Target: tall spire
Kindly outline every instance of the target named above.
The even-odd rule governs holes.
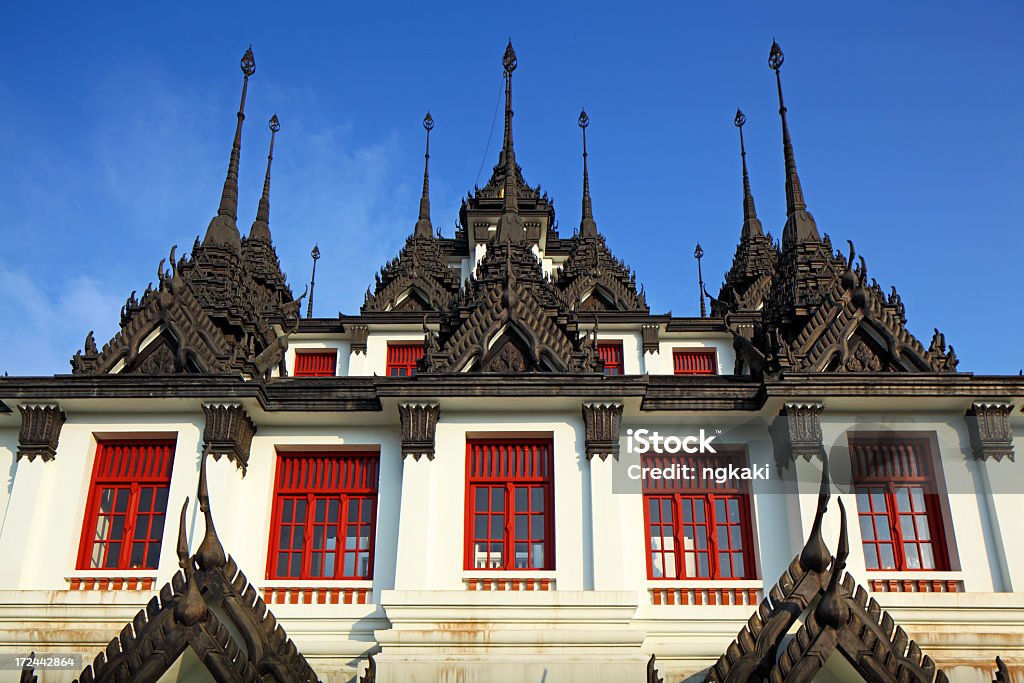
[[[578,124],[582,130],[583,140],[583,188],[581,220],[579,233],[581,237],[597,237],[597,228],[596,223],[593,218],[592,203],[590,193],[588,168],[587,161],[586,130],[589,125],[589,118],[584,109],[582,110],[578,119]]]
[[[517,66],[517,58],[510,39],[502,59],[506,83],[505,94],[505,124],[503,148],[501,155],[504,167],[503,211],[497,231],[499,241],[522,241],[526,239],[526,230],[521,218],[518,214],[518,187],[512,130],[512,74]]]
[[[229,246],[235,249],[240,249],[241,242],[237,224],[238,184],[238,172],[241,142],[242,125],[245,117],[244,110],[248,80],[255,71],[254,56],[250,46],[241,59],[240,66],[244,76],[243,85],[232,150],[219,208],[217,214],[210,222],[203,243],[208,244]]]
[[[433,236],[433,230],[430,218],[429,185],[429,152],[430,132],[434,126],[434,122],[429,110],[422,121],[426,134],[425,162],[422,193],[420,201],[419,216],[414,231],[414,236],[419,237],[425,237],[429,238]]]
[[[741,149],[743,189],[744,194],[743,201],[743,211],[744,221],[741,233],[741,239],[748,239],[755,236],[763,235],[763,229],[757,216],[754,201],[751,190],[746,162],[746,156],[743,133],[743,127],[747,119],[738,107],[734,120],[734,124],[739,130]]]
[[[275,113],[268,122],[271,135],[263,192],[259,202],[256,219],[252,225],[249,236],[250,239],[261,239],[269,242],[271,238],[269,226],[269,217],[270,213],[269,196],[274,144],[276,134],[280,129],[280,124],[277,116]]]
[[[787,221],[783,234],[783,245],[809,239],[820,240],[816,225],[812,216],[806,210],[806,205],[796,167],[794,154],[787,121],[787,109],[784,103],[781,82],[780,69],[785,58],[779,44],[773,40],[768,61],[776,76],[782,129],[786,176]]]

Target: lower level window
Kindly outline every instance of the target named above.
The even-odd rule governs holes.
[[[168,492],[175,445],[171,440],[151,440],[135,441],[103,440],[98,443],[78,561],[78,569],[109,569],[114,570],[157,569],[163,534]]]
[[[467,447],[467,520],[465,569],[515,570],[520,569],[548,570],[554,568],[553,534],[552,449],[551,440],[480,440],[469,440]]]
[[[280,454],[278,461],[268,574],[269,579],[360,579],[372,577],[378,479],[378,453],[340,453]]]
[[[716,484],[699,476],[704,467],[719,467],[730,464],[743,465],[743,454],[721,454],[716,456],[691,456],[685,457],[656,455],[644,458],[644,466],[661,468],[674,463],[695,468],[697,478],[690,480],[644,480],[644,500],[647,531],[648,575],[650,579],[754,579],[754,568],[751,554],[752,542],[749,495],[745,487]]]

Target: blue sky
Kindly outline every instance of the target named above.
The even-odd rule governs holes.
[[[282,123],[275,152],[271,226],[282,264],[297,293],[309,277],[309,250],[319,242],[316,314],[355,313],[377,267],[395,255],[415,223],[422,167],[423,113],[433,114],[431,191],[434,224],[450,237],[461,199],[475,182],[484,183],[497,157],[501,120],[487,149],[501,84],[500,56],[510,35],[520,56],[514,91],[517,157],[528,180],[551,193],[562,232],[569,235],[580,220],[580,136],[575,120],[583,104],[591,117],[588,142],[595,217],[613,250],[637,271],[654,311],[696,315],[694,243],[701,241],[709,290],[716,292],[734,251],[742,220],[738,140],[731,122],[737,104],[744,109],[751,181],[764,227],[779,236],[785,214],[783,164],[774,80],[765,60],[773,36],[786,51],[783,79],[798,164],[809,208],[837,246],[852,238],[883,288],[896,285],[906,305],[910,328],[926,345],[937,326],[957,349],[963,371],[1015,374],[1024,365],[1018,260],[1024,250],[1024,135],[1021,131],[1024,5],[1018,2],[698,3],[520,3],[502,5],[329,3],[297,9],[286,4],[185,4],[153,14],[131,5],[16,3],[4,8],[5,38],[0,44],[0,237],[1,370],[13,375],[63,373],[90,328],[101,343],[116,331],[119,309],[131,290],[144,290],[173,243],[186,250],[217,210],[241,83],[237,60],[251,42],[256,56],[243,139],[239,226],[246,232],[255,214],[268,144],[267,118],[276,111]]]

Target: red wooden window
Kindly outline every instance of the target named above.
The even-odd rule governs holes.
[[[326,351],[296,351],[296,359],[294,375],[298,377],[332,377],[336,375],[337,352],[333,350]]]
[[[850,445],[859,519],[867,569],[905,571],[948,570],[949,566],[940,500],[936,490],[936,478],[928,441],[922,438],[878,441],[851,438]]]
[[[743,483],[729,482],[722,484],[701,476],[705,467],[717,468],[730,465],[745,466],[745,456],[740,453],[720,453],[713,455],[652,455],[643,457],[643,467],[665,467],[675,463],[693,468],[695,479],[687,480],[644,479],[644,511],[647,530],[646,537],[649,579],[699,579],[718,580],[754,578],[749,493]]]
[[[674,375],[717,375],[716,351],[712,350],[674,350],[673,355]]]
[[[549,570],[554,568],[554,545],[552,473],[553,465],[551,440],[541,439],[494,440],[479,439],[467,441],[467,495],[465,569],[505,570]]]
[[[422,344],[394,344],[388,343],[387,356],[386,376],[410,376],[415,375],[417,362],[423,355],[424,349]]]
[[[267,575],[269,579],[361,579],[372,578],[379,464],[378,453],[281,453],[278,460]]]
[[[598,342],[598,348],[599,356],[604,364],[604,375],[620,375],[624,374],[623,365],[623,346],[621,342]]]
[[[118,441],[105,440],[99,442],[89,492],[78,560],[78,569],[157,569],[163,532],[175,442],[171,440]]]

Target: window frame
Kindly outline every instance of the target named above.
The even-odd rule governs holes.
[[[466,443],[464,538],[464,570],[478,572],[546,572],[555,570],[556,558],[554,491],[554,450],[553,437],[468,437]],[[503,446],[510,447],[547,446],[547,477],[472,476],[473,447],[477,445]],[[544,520],[543,531],[544,567],[515,567],[515,543],[524,541],[515,538],[515,515],[520,514],[514,506],[516,488],[539,487],[543,490]],[[474,531],[475,513],[475,493],[479,488],[503,489],[503,510],[504,518],[502,541],[503,565],[499,567],[476,567],[474,560],[474,548],[476,539]],[[524,514],[535,514],[531,509]],[[527,544],[531,534],[528,529]]]
[[[656,490],[647,488],[645,479],[642,497],[644,525],[645,561],[648,581],[681,581],[692,582],[756,580],[758,574],[755,556],[752,506],[753,498],[748,481],[744,480],[734,487],[723,485],[702,486],[696,483],[688,483],[685,488]],[[723,552],[729,555],[730,567],[734,567],[732,555],[740,552],[744,565],[743,576],[721,577],[719,568],[720,554],[716,505],[719,500],[737,500],[742,546],[738,552],[729,548]],[[694,516],[688,526],[704,526],[707,530],[707,546],[705,550],[693,549],[698,554],[706,552],[708,556],[709,576],[687,576],[685,556],[687,552],[683,543],[683,501],[693,501],[704,500],[705,516],[704,524],[697,524]],[[671,500],[673,551],[652,549],[651,500]],[[725,456],[738,460],[738,466],[749,466],[749,458],[744,450],[718,448],[718,455],[652,454],[657,457],[664,458],[666,463],[677,462],[697,467],[710,466],[721,466]],[[654,576],[654,554],[659,553],[663,568],[668,551],[675,555],[675,576]],[[667,523],[660,517],[660,504],[658,526],[664,527]],[[731,527],[727,516],[723,527]],[[728,514],[728,502],[726,502],[726,517]]]
[[[338,362],[338,353],[337,349],[296,349],[295,354],[295,364],[293,372],[293,377],[333,377],[337,376]],[[311,358],[316,357],[323,359],[331,357],[331,368],[330,372],[313,370],[307,370],[300,367],[301,362],[299,358]]]
[[[176,437],[148,438],[137,439],[129,438],[96,438],[96,447],[83,518],[82,528],[76,562],[76,571],[112,572],[132,571],[145,572],[158,570],[165,536],[170,485],[176,451]],[[117,567],[91,567],[91,560],[95,544],[103,490],[128,491]],[[169,448],[165,469],[167,474],[140,476],[134,473],[120,476],[101,475],[101,467],[104,462],[104,449],[115,446],[141,448],[148,447]],[[134,539],[135,529],[140,517],[139,502],[143,488],[152,488],[155,496],[160,487],[166,490],[163,513],[157,513],[155,499],[150,510],[142,514],[162,517],[159,539],[155,541],[150,538]],[[157,544],[155,567],[144,566],[131,567],[131,550],[140,541],[146,545]],[[111,540],[107,538],[104,554],[105,560]]]
[[[867,572],[942,572],[952,570],[952,540],[947,530],[946,515],[948,508],[944,503],[940,490],[941,463],[936,460],[933,439],[919,433],[902,433],[866,434],[848,433],[848,442],[851,460],[851,486],[856,502],[858,527],[861,531],[861,547]],[[901,475],[890,473],[874,475],[860,471],[862,464],[858,454],[859,448],[908,448],[921,448],[918,474]],[[902,516],[925,517],[929,528],[929,539],[904,538],[901,522]],[[930,544],[934,567],[907,567],[906,544],[918,546],[919,564],[925,564],[921,561],[920,546],[925,543]],[[914,509],[908,512],[900,510],[898,496],[899,489],[920,490],[925,508],[922,514]],[[894,567],[888,568],[882,566],[881,546],[892,544]],[[874,489],[882,489],[885,505],[884,515],[875,510],[872,502]],[[878,539],[876,518],[884,518],[888,521],[889,539]],[[862,523],[864,517],[872,518],[873,539],[864,539]],[[878,567],[869,567],[867,545],[874,546]],[[859,497],[865,488],[867,492],[870,510],[862,510]],[[916,518],[914,524],[915,536],[919,535]],[[913,506],[914,495],[910,493],[907,497]],[[904,461],[901,466],[908,468],[910,462]]]
[[[266,578],[273,581],[372,581],[374,576],[377,522],[380,484],[380,455],[378,451],[362,450],[361,451],[278,451],[272,495],[271,519],[268,543]],[[367,463],[355,463],[351,467],[362,468],[371,465],[373,469],[373,486],[339,486],[289,487],[282,485],[288,461],[311,460],[315,458],[337,459],[340,466],[339,478],[345,476],[347,466],[340,463],[346,458],[365,459]],[[338,519],[335,523],[334,573],[330,576],[311,576],[312,555],[319,549],[313,548],[313,537],[317,526],[327,527],[328,522],[318,523],[313,515],[317,500],[338,501]],[[283,509],[287,501],[304,501],[305,507],[301,550],[278,547],[283,523]],[[352,552],[344,547],[349,526],[354,523],[357,527],[369,524],[366,576],[358,576],[358,559],[363,550],[355,548],[354,574],[346,575],[344,569],[346,555]],[[277,572],[277,561],[282,552],[290,555],[301,553],[299,576],[282,575]],[[348,521],[349,503],[354,501],[369,501],[371,508],[368,523],[358,519],[353,522]],[[297,527],[294,509],[287,525],[293,528]],[[318,552],[326,555],[328,551],[325,544]],[[360,475],[353,473],[349,477],[355,481]]]
[[[597,343],[599,355],[604,365],[604,375],[609,376],[620,376],[625,374],[624,369],[624,357],[623,342],[620,340],[599,340]],[[613,356],[618,356],[610,361],[606,358],[605,350],[613,350]],[[618,372],[609,372],[609,369],[614,369]]]
[[[415,342],[387,341],[386,359],[385,376],[392,377],[411,377],[416,375],[416,367],[419,360],[424,354],[424,347],[422,342]],[[419,352],[412,361],[396,361],[392,359],[393,351],[397,352],[404,349],[417,349]],[[393,374],[392,369],[403,369],[407,370],[407,374]]]
[[[717,349],[704,347],[678,347],[673,349],[672,357],[673,367],[673,375],[678,376],[714,376],[719,374],[718,366]],[[698,357],[705,357],[710,359],[710,370],[706,371],[681,371],[680,367],[681,365],[680,359],[687,356]]]

